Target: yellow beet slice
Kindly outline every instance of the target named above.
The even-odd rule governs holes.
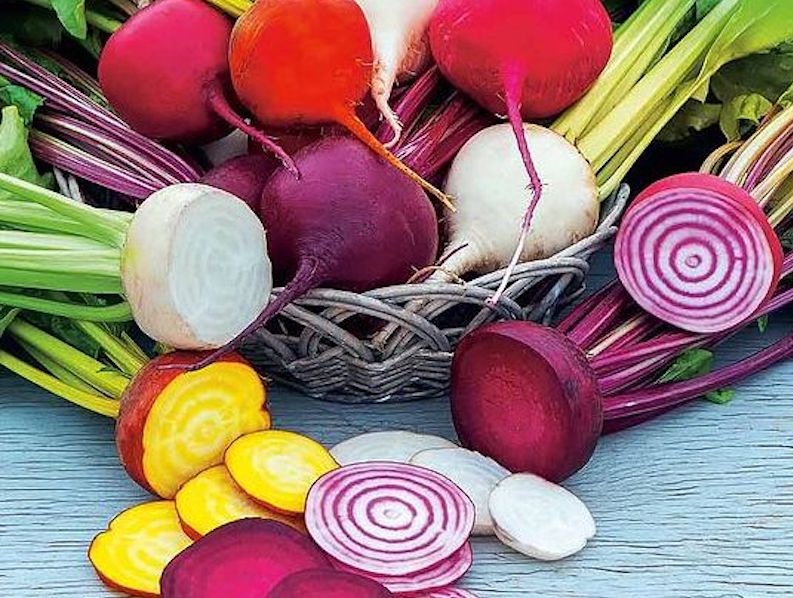
[[[279,511],[289,513],[303,513],[308,492],[312,484],[324,474],[340,467],[326,448],[314,440],[296,433],[282,430],[270,430],[249,434],[238,439],[226,450],[225,463],[232,477],[244,491],[255,499]]]
[[[245,493],[233,479],[225,465],[218,465],[203,472],[182,486],[175,498],[177,512],[183,529],[191,537],[196,539],[229,522],[255,517],[279,521],[305,533],[305,528],[299,518],[288,516],[274,511],[257,502]]]
[[[107,530],[97,535],[90,545],[88,556],[99,577],[107,586],[136,596],[157,598],[160,594],[160,577],[167,564],[178,554],[193,542],[181,528],[174,501],[155,501],[138,505],[122,512],[111,521]]]
[[[181,366],[189,366],[202,356],[198,353],[175,352],[159,357],[145,366],[135,377],[122,398],[121,409],[116,430],[116,442],[121,460],[130,476],[146,489],[163,498],[172,499],[181,485],[205,469],[222,463],[225,450],[236,439],[245,434],[270,427],[270,417],[266,407],[266,393],[260,378],[252,366],[236,354],[196,371],[185,371]]]

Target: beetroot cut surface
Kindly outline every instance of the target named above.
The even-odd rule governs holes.
[[[595,375],[582,352],[557,331],[529,322],[502,322],[481,327],[463,338],[455,353],[452,366],[451,403],[454,425],[462,445],[492,458],[511,471],[534,473],[553,482],[564,480],[585,465],[593,452],[602,429],[602,401]]]
[[[475,510],[472,501],[450,480],[430,470],[407,464],[388,462],[369,462],[345,466],[326,474],[311,487],[306,504],[305,522],[310,535],[330,557],[358,570],[381,575],[408,575],[433,567],[456,552],[466,543],[474,524]]]
[[[164,571],[161,581],[161,598],[266,598],[275,586],[291,574],[310,569],[323,569],[332,570],[329,561],[312,541],[288,526],[274,521],[252,518],[232,522],[220,527],[206,535],[171,561]]]
[[[325,598],[388,598],[394,595],[383,586],[375,581],[349,572],[331,571],[324,569],[312,569],[293,574],[286,578],[274,588],[267,598],[310,598],[315,596]]]
[[[466,542],[459,550],[449,557],[427,569],[406,575],[379,575],[358,570],[348,566],[338,561],[333,560],[333,565],[337,570],[349,572],[375,580],[393,592],[399,594],[421,592],[433,589],[443,588],[455,582],[467,573],[473,563],[473,553],[470,542]]]

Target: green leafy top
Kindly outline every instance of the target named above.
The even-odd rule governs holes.
[[[42,97],[24,87],[12,83],[0,75],[0,106],[15,106],[25,125],[29,126],[32,122],[35,112],[44,102]]]
[[[689,380],[709,373],[712,369],[714,361],[714,356],[712,352],[704,349],[689,349],[680,355],[658,379],[655,383],[660,384]],[[707,393],[704,398],[709,401],[717,404],[727,404],[735,394],[733,389],[721,389]]]
[[[50,0],[53,8],[64,27],[71,35],[81,40],[87,38],[88,29],[86,17],[85,0]]]
[[[2,116],[0,123],[0,172],[46,187],[50,185],[51,181],[49,177],[40,175],[34,163],[27,141],[28,133],[25,124],[16,105],[4,107],[1,112]],[[8,197],[7,193],[0,191],[0,199]]]

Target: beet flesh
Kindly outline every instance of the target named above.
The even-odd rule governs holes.
[[[262,598],[270,595],[271,590],[291,574],[310,569],[333,570],[326,557],[312,541],[287,525],[269,520],[250,518],[226,524],[209,533],[172,560],[166,568],[161,579],[161,598],[217,598],[223,596],[238,598]]]
[[[596,377],[582,352],[557,331],[528,322],[501,322],[479,328],[462,339],[452,360],[451,403],[454,425],[462,445],[492,458],[511,471],[533,473],[555,482],[566,479],[586,464],[593,453],[602,429],[603,420],[602,401]]]
[[[388,598],[394,595],[382,585],[365,577],[341,571],[329,571],[325,569],[313,569],[293,574],[281,581],[266,598],[306,598],[314,596],[321,596],[325,598]]]

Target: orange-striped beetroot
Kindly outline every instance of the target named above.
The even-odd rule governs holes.
[[[357,116],[355,110],[369,89],[374,59],[369,27],[364,14],[354,0],[258,0],[236,23],[231,37],[230,58],[232,83],[241,101],[264,126],[281,127],[335,123],[341,124],[392,165],[440,199],[448,203],[446,196],[408,168],[386,149]]]

